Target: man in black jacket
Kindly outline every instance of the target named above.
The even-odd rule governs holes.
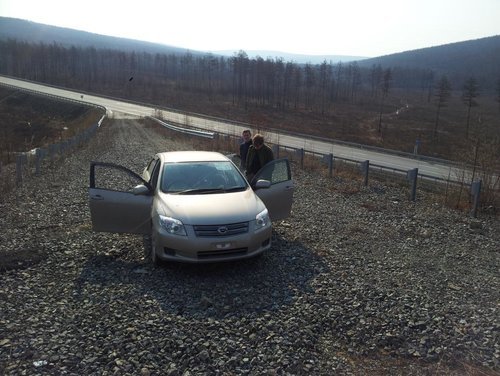
[[[246,166],[246,160],[249,148],[252,144],[251,131],[247,129],[242,132],[242,134],[243,142],[241,143],[239,148],[241,161],[240,166],[243,172]]]

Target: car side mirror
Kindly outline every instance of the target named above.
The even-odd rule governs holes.
[[[132,191],[134,195],[147,195],[151,192],[150,191],[147,186],[146,186],[142,184],[135,186]]]
[[[254,189],[266,189],[271,187],[271,182],[267,180],[261,179],[255,183]]]

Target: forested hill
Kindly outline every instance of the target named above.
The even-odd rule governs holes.
[[[188,49],[130,39],[102,35],[66,28],[42,24],[24,20],[4,17],[0,17],[0,40],[6,40],[10,39],[32,43],[57,44],[67,47],[75,46],[78,47],[93,47],[97,49],[110,49],[119,50],[127,52],[139,52],[169,54],[177,54],[181,55],[187,53]],[[190,53],[197,54],[195,50]]]
[[[354,86],[361,82],[361,76],[365,75],[365,81],[373,80],[384,69],[391,69],[392,85],[396,87],[415,88],[430,85],[444,75],[452,82],[453,89],[460,88],[469,79],[473,78],[482,90],[492,92],[498,90],[498,81],[500,77],[500,35],[480,39],[432,47],[362,60],[345,62],[335,62],[326,58],[321,64],[306,64],[305,68],[327,66],[332,75],[336,75],[337,86],[341,85],[340,74],[352,75],[346,78]],[[14,51],[9,42],[16,41],[37,45],[41,43],[59,48],[71,48],[122,51],[128,53],[141,53],[166,55],[189,58],[188,54],[204,60],[208,53],[159,44],[101,35],[82,31],[46,25],[19,19],[0,17],[0,40],[5,46],[1,48],[8,54]],[[251,58],[246,54],[229,57],[215,56],[215,58],[236,62],[242,59],[245,64],[250,60],[257,65],[262,64],[262,58]],[[279,70],[285,58],[276,56],[265,60]],[[0,65],[6,65],[6,57],[0,56]],[[298,69],[304,68],[304,64],[299,64]],[[375,86],[372,81],[367,85]],[[3,70],[4,75],[9,70]]]
[[[375,65],[380,65],[384,68],[415,69],[429,70],[432,71],[437,75],[447,75],[452,81],[456,81],[455,78],[474,77],[484,84],[490,83],[500,77],[500,35],[421,49],[420,49],[363,60],[358,62],[361,67],[369,67]]]
[[[188,52],[194,55],[206,54],[206,52],[160,44],[130,39],[107,36],[98,34],[66,28],[42,24],[20,19],[0,17],[0,41],[9,39],[31,43],[58,44],[64,47],[93,47],[97,49],[112,49],[127,52],[139,52],[183,55]],[[299,63],[321,64],[324,60],[334,62],[349,62],[366,58],[359,56],[331,55],[305,55],[274,51],[257,50],[253,51],[245,51],[249,57],[254,58],[260,56],[264,58],[271,57],[280,57],[285,61],[293,61]],[[214,55],[223,56],[229,58],[235,55],[237,51],[224,50],[212,52]]]

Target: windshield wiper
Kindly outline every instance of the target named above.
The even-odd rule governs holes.
[[[247,187],[245,186],[233,186],[235,187],[223,188],[198,188],[190,189],[179,191],[168,192],[166,193],[177,194],[201,194],[222,193],[227,193],[232,192],[243,191],[247,189]]]
[[[222,188],[204,188],[202,189],[190,189],[182,191],[176,192],[176,194],[207,194],[214,193],[227,192]]]
[[[225,192],[230,192],[243,191],[247,189],[247,187],[245,186],[237,186],[235,187],[231,187],[226,189]]]

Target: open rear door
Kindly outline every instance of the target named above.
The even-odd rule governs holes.
[[[148,234],[151,230],[151,211],[153,199],[153,188],[138,175],[122,166],[101,162],[92,162],[90,168],[89,203],[93,230],[103,232]],[[134,194],[134,188],[138,185],[144,185],[147,189],[143,189],[141,194]]]
[[[272,221],[282,220],[286,218],[290,215],[293,199],[294,184],[292,180],[290,167],[288,159],[277,159],[279,160],[274,160],[264,166],[255,176],[252,180],[251,185],[254,186],[256,181],[263,179],[271,182],[271,186],[268,188],[264,188],[256,190],[255,193],[259,196],[266,206],[269,212]]]

